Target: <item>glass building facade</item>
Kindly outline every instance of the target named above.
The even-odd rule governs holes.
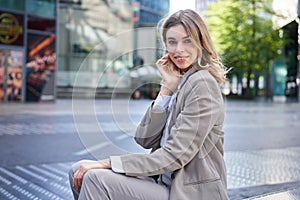
[[[59,36],[58,73],[57,77],[58,95],[61,97],[67,97],[72,93],[72,95],[87,96],[89,91],[101,97],[108,93],[114,92],[121,93],[126,91],[131,92],[143,78],[138,69],[144,64],[149,65],[146,73],[157,74],[150,66],[154,64],[157,57],[157,38],[155,27],[158,21],[168,13],[169,5],[169,1],[155,0],[143,0],[139,1],[127,0],[111,0],[107,1],[91,0],[60,0],[59,11]],[[142,59],[143,63],[136,64]],[[79,94],[74,94],[74,87],[76,91]]]
[[[122,0],[116,1],[82,0],[83,1],[61,0],[59,8],[59,42],[58,69],[57,84],[62,94],[66,94],[68,88],[83,88],[87,89],[92,88],[114,88],[118,77],[125,73],[131,66],[132,60],[133,36],[132,31],[133,25],[132,18],[133,14],[131,1]],[[129,87],[129,79],[124,78],[123,83],[118,85],[118,87]]]
[[[164,0],[166,1],[160,0],[141,0],[137,1],[140,3],[140,12],[139,27],[152,26],[156,26],[157,23],[164,17],[168,14],[169,10],[169,0]]]
[[[146,63],[151,64],[155,63],[159,56],[160,57],[162,53],[162,49],[160,39],[157,34],[156,26],[160,20],[168,15],[169,11],[170,4],[169,0],[139,0],[139,19],[135,26],[137,29],[136,44],[137,42],[137,57],[143,59]]]
[[[72,97],[73,89],[80,88],[82,92],[79,97],[86,96],[88,92],[97,89],[97,93],[102,93],[121,90],[120,92],[136,87],[133,82],[143,79],[143,72],[136,68],[136,58],[143,58],[147,70],[146,75],[157,74],[153,67],[158,55],[159,44],[155,28],[158,21],[168,13],[169,1],[157,0],[143,0],[139,1],[129,0],[11,0],[0,0],[0,102],[18,101],[23,102],[36,102],[44,100],[54,100],[59,97]],[[138,68],[144,65],[141,62]]]
[[[57,29],[56,25],[57,13],[56,9],[58,4],[56,0],[0,0],[0,102],[18,101],[21,102],[36,102],[42,100],[55,100],[55,84],[56,62],[56,55]]]

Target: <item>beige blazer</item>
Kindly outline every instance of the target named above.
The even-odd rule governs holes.
[[[170,123],[169,136],[164,147],[160,148],[160,141],[165,124],[167,120],[167,112],[152,112],[152,104],[147,111],[137,129],[135,138],[138,144],[146,148],[152,148],[152,153],[148,154],[134,154],[121,156],[122,165],[126,175],[133,176],[150,176],[162,174],[169,172],[174,172],[174,178],[171,187],[169,200],[224,200],[228,199],[227,194],[226,171],[223,155],[223,148],[224,134],[222,130],[222,126],[224,121],[224,104],[220,88],[213,76],[206,70],[202,70],[198,71],[193,67],[194,72],[186,80],[179,89],[175,100]]]

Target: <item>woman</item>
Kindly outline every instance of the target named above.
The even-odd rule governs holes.
[[[224,108],[220,85],[226,80],[225,76],[226,72],[215,51],[207,29],[202,19],[194,10],[180,10],[164,20],[160,27],[162,39],[167,51],[166,55],[159,59],[156,64],[162,77],[161,89],[157,98],[148,109],[137,129],[135,137],[136,142],[145,148],[151,148],[152,152],[148,154],[132,154],[120,156],[112,156],[108,159],[97,161],[81,161],[73,165],[70,171],[70,179],[74,195],[76,200],[79,191],[79,199],[110,199],[117,200],[121,199],[168,200],[194,200],[198,199],[221,200],[228,199],[226,185],[226,170],[223,155],[223,142],[224,134],[222,130],[224,119]]]

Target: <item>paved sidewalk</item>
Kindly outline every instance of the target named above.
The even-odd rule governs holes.
[[[67,176],[71,163],[56,163],[54,164],[30,165],[24,166],[4,167],[0,167],[0,199],[3,200],[9,199],[12,200],[25,200],[29,199],[40,200],[72,200],[72,194],[68,184],[68,178]]]
[[[248,200],[252,199],[251,200],[257,199],[255,200],[299,200],[300,198],[300,189],[299,185],[298,188],[289,190],[288,191],[276,192],[267,195],[263,195],[259,197],[251,198]]]
[[[250,200],[293,200],[300,199],[300,180],[300,171],[297,165],[300,160],[300,148],[270,150],[243,152],[231,152],[225,153],[226,162],[228,169],[228,179],[229,195],[231,200],[247,199]],[[60,163],[33,165],[6,167],[0,167],[0,199],[11,199],[18,200],[29,199],[42,200],[46,199],[65,200],[72,199],[72,195],[69,187],[67,174],[72,162]]]
[[[293,146],[285,148],[280,147],[268,149],[244,150],[231,150],[225,151],[225,159],[227,167],[228,177],[228,185],[230,200],[240,200],[244,199],[251,200],[300,200],[300,146]],[[69,187],[67,174],[72,162],[49,163],[35,164],[22,164],[10,166],[3,165],[1,161],[0,166],[0,199],[23,200],[29,199],[40,200],[68,200],[73,198]],[[76,128],[73,123],[67,121],[59,122],[60,116],[73,114],[68,101],[59,101],[55,104],[48,104],[36,106],[32,104],[25,105],[13,105],[5,106],[0,104],[0,137],[13,136],[18,136],[25,135],[29,136],[42,135],[59,135],[64,136],[72,134],[76,134]],[[109,120],[104,119],[100,122],[104,132],[108,132],[112,133],[110,140],[121,142],[131,140],[131,137],[125,137],[117,134],[118,126]],[[240,113],[241,109],[254,113],[258,111],[252,103],[247,107],[238,108],[235,103],[227,102],[232,112]],[[145,104],[150,103],[146,101],[140,101],[140,103],[134,106],[134,112],[139,115],[144,112]],[[97,105],[97,110],[101,110],[101,114],[112,114],[104,109],[109,103],[102,103]],[[298,127],[297,122],[299,114],[295,113],[295,119],[289,118],[288,122],[291,126]],[[106,143],[97,147],[97,151],[106,151],[111,144]],[[48,120],[42,117],[47,115],[52,117],[54,120],[50,127]],[[29,123],[22,119],[30,116],[30,120],[35,120],[35,123]],[[282,122],[278,120],[276,124],[267,125],[281,127]],[[87,122],[83,122],[82,126],[88,127],[91,125]],[[264,109],[273,109],[261,104],[260,107]],[[84,107],[78,111],[81,114],[86,112]],[[243,126],[240,121],[236,121],[239,126]],[[125,124],[120,127],[128,128]],[[299,106],[294,106],[296,110]],[[138,120],[137,116],[136,118],[132,120]],[[270,138],[261,138],[264,139],[272,139]],[[18,108],[14,110],[14,106]]]
[[[275,192],[269,193],[262,195],[251,198],[248,198],[248,200],[296,200],[300,199],[300,184],[298,183],[295,184],[295,185],[288,189],[285,189],[284,187]]]
[[[294,147],[292,148],[248,151],[238,152],[225,152],[225,158],[228,170],[228,181],[229,195],[231,200],[238,200],[243,199],[254,200],[300,200],[300,169],[299,165],[300,153],[300,147]]]

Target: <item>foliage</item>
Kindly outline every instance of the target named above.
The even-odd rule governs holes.
[[[271,61],[280,56],[279,53],[284,43],[283,39],[280,35],[280,30],[273,29],[272,19],[273,12],[271,8],[272,0],[220,0],[215,3],[211,4],[205,16],[207,24],[218,51],[223,58],[226,66],[233,68],[233,73],[247,72],[249,78],[253,72],[260,72],[268,70]]]

